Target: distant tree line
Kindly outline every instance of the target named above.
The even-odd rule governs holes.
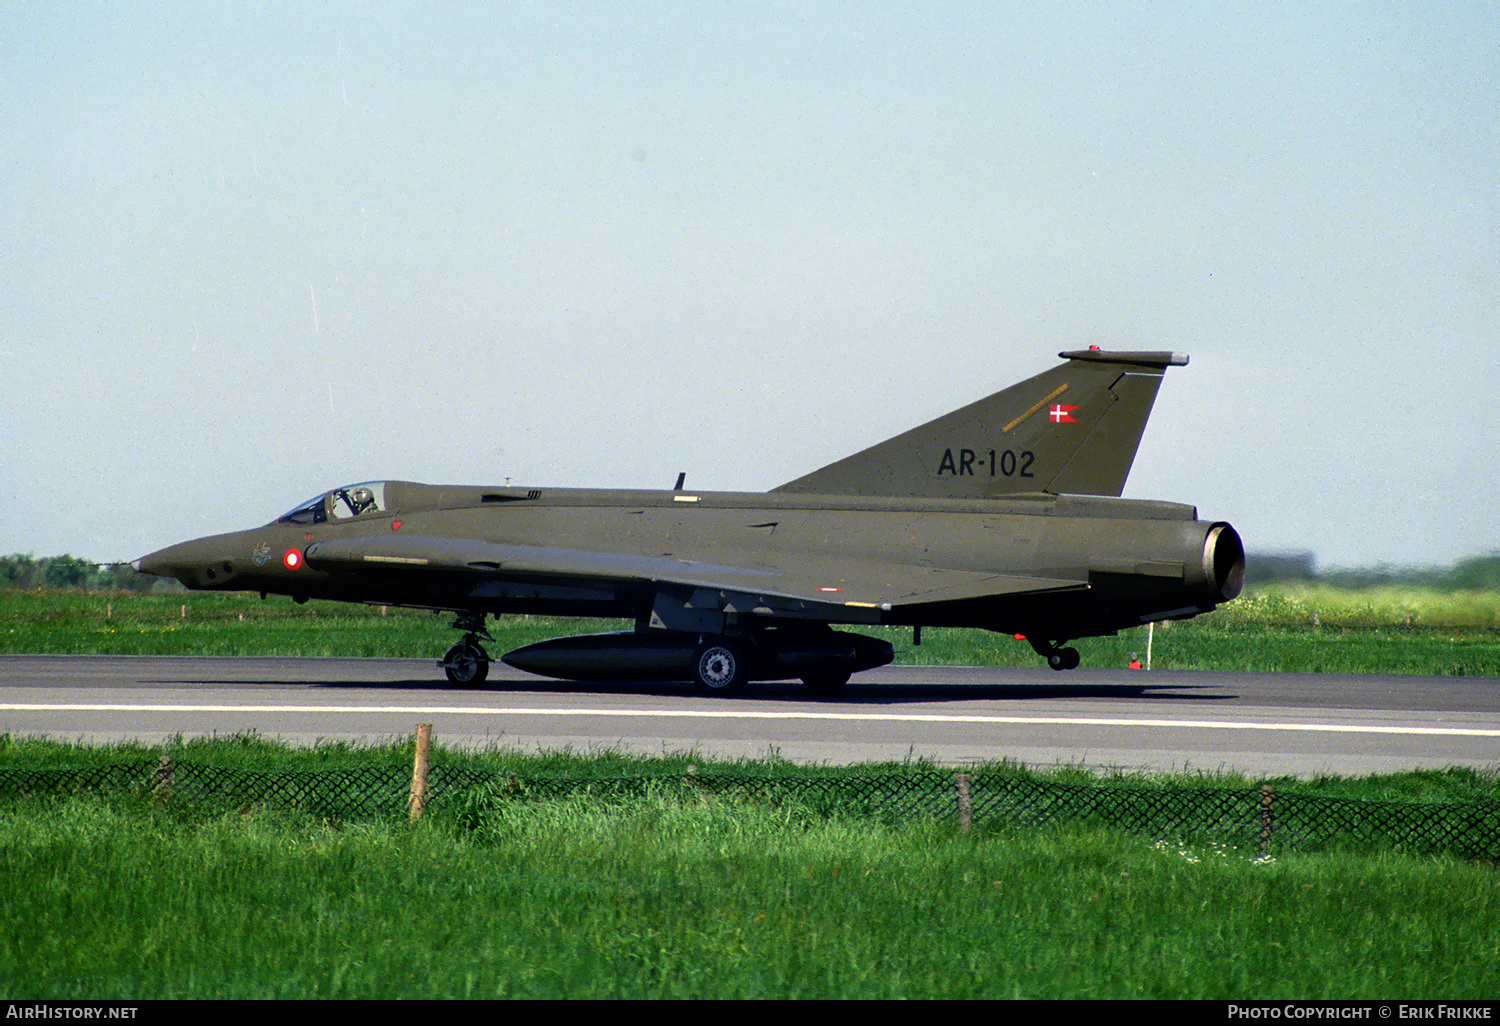
[[[1404,567],[1385,565],[1365,569],[1316,571],[1313,553],[1256,554],[1251,552],[1246,558],[1246,580],[1250,584],[1303,581],[1356,589],[1386,586],[1415,586],[1447,591],[1466,590],[1500,590],[1500,552],[1469,558],[1448,567]]]
[[[28,554],[13,554],[0,557],[0,587],[22,590],[69,589],[96,591],[125,591],[143,593],[159,590],[177,590],[182,587],[175,581],[137,572],[130,563],[97,564],[68,554],[52,557],[35,557]]]

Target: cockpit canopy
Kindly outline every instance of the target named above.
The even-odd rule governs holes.
[[[386,482],[364,482],[334,489],[311,499],[278,518],[277,522],[304,525],[318,524],[333,520],[343,520],[386,510]]]

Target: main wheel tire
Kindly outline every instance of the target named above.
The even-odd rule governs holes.
[[[442,663],[447,679],[453,684],[460,687],[477,687],[483,684],[487,677],[490,661],[488,655],[482,647],[476,643],[462,640],[447,651]]]
[[[742,650],[736,644],[723,640],[714,640],[706,643],[699,648],[694,663],[694,684],[705,693],[718,696],[728,696],[740,694],[746,685],[748,672]]]
[[[805,675],[801,678],[804,685],[814,692],[821,695],[828,695],[838,692],[849,680],[851,675],[847,672],[825,672]]]

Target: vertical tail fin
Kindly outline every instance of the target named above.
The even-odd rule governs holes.
[[[1166,367],[1187,365],[1187,356],[1166,352],[1108,352],[1092,349],[1059,353],[1068,362],[981,400],[782,485],[775,492],[963,498],[983,498],[1038,491],[1118,496],[1122,491]]]

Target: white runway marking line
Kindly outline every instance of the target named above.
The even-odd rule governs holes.
[[[422,707],[409,706],[252,705],[57,703],[0,703],[0,711],[159,712],[316,713],[366,714],[516,716],[801,720],[888,722],[1176,728],[1441,736],[1500,737],[1500,729],[1409,726],[1347,725],[1304,723],[1266,723],[1243,721],[1151,719],[1088,717],[1026,717],[977,714],[964,715],[946,714],[845,713],[808,711],[708,710],[549,709],[541,708],[447,706]]]

